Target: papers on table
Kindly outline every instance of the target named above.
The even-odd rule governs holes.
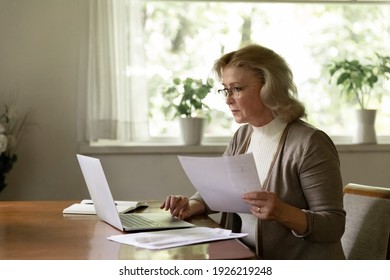
[[[92,215],[96,214],[95,208],[91,199],[85,199],[80,202],[81,203],[76,203],[71,205],[63,210],[63,214],[77,214]],[[116,207],[119,213],[127,213],[132,211],[140,207],[145,207],[149,206],[145,203],[136,201],[115,201]]]
[[[260,190],[260,182],[254,160],[253,155],[249,153],[234,156],[214,157],[194,157],[178,156],[181,164],[191,182],[201,195],[207,204],[212,210],[217,211],[236,213],[250,213],[250,206],[244,202],[241,197],[243,193]]]
[[[217,228],[197,227],[192,228],[149,232],[111,236],[107,239],[124,244],[131,245],[143,248],[155,250],[160,249],[164,249],[181,246],[206,242],[221,240],[240,238],[248,234],[242,233],[233,233],[229,230]]]

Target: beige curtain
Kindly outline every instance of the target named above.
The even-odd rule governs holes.
[[[87,141],[93,141],[103,139],[126,141],[136,141],[147,140],[149,136],[148,129],[148,103],[144,64],[143,35],[141,21],[141,5],[139,0],[90,0],[89,30],[87,62],[86,119],[86,125]]]

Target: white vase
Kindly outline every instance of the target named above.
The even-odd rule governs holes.
[[[180,127],[181,131],[182,143],[185,145],[200,145],[203,137],[204,121],[206,120],[203,118],[180,118]]]
[[[364,109],[366,110],[356,110],[356,123],[357,125],[354,137],[353,138],[353,143],[358,144],[375,144],[377,143],[375,126],[376,110],[370,110]]]

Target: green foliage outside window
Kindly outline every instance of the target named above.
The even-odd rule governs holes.
[[[322,4],[300,4],[239,2],[241,3],[198,1],[144,1],[144,29],[150,103],[150,115],[155,134],[172,134],[172,121],[165,116],[166,99],[163,94],[164,89],[169,85],[174,77],[182,78],[189,77],[205,80],[212,77],[211,72],[213,61],[224,53],[238,48],[249,43],[259,43],[271,48],[285,57],[293,71],[298,88],[300,99],[306,104],[309,114],[308,121],[331,134],[344,134],[349,128],[345,120],[350,112],[344,101],[333,93],[338,90],[336,85],[329,83],[329,74],[327,66],[335,58],[362,59],[374,51],[385,55],[389,54],[388,42],[390,41],[390,7],[386,5]],[[223,100],[212,92],[204,101],[209,107],[212,120],[206,129],[206,134],[230,136],[235,129],[234,121]],[[390,97],[384,96],[378,118],[377,133],[390,135],[390,111],[385,109],[390,107]],[[218,89],[220,81],[215,81]]]

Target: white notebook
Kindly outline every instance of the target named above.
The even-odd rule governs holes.
[[[76,203],[71,205],[63,210],[63,214],[87,214],[91,215],[96,214],[95,208],[91,199],[85,199],[80,202],[81,203]],[[141,207],[148,207],[147,203],[135,201],[115,201],[116,207],[119,213],[127,213]]]

